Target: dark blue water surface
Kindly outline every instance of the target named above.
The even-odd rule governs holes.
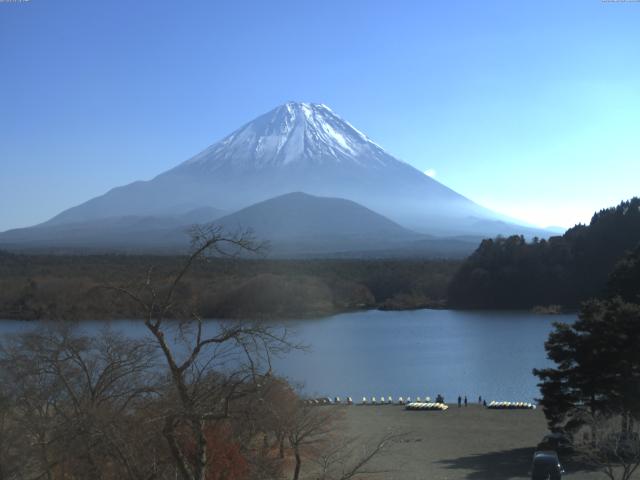
[[[539,396],[536,379],[531,372],[533,368],[549,365],[543,345],[555,321],[574,322],[575,315],[547,316],[524,312],[454,311],[450,310],[382,311],[373,310],[339,315],[320,319],[282,322],[294,333],[295,340],[309,346],[309,352],[296,351],[274,361],[275,372],[303,385],[304,392],[313,395],[351,397],[358,400],[363,396],[432,396],[441,393],[451,403],[459,395],[467,395],[470,401],[477,401],[479,395],[488,400],[530,401]],[[111,321],[112,328],[137,337],[147,334],[140,321]],[[39,323],[1,321],[0,334],[38,328]],[[82,328],[89,332],[98,330],[105,322],[82,322]]]

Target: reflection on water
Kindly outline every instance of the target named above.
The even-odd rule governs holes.
[[[539,395],[536,378],[530,373],[533,368],[548,365],[543,347],[554,321],[573,322],[575,315],[546,316],[523,312],[477,312],[442,310],[399,311],[372,311],[343,314],[321,319],[284,322],[295,334],[295,340],[310,346],[309,352],[297,351],[274,361],[275,372],[303,384],[306,393],[327,396],[351,396],[358,400],[363,396],[432,396],[441,393],[448,402],[454,402],[458,395],[467,395],[470,401],[477,401],[479,395],[486,399],[531,401]],[[141,321],[115,321],[110,326],[132,336],[147,335]],[[38,328],[40,322],[1,321],[0,334]],[[83,331],[96,332],[105,322],[82,322]]]

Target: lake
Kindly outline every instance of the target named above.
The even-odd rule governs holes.
[[[546,316],[527,312],[428,310],[410,311],[368,311],[342,314],[320,319],[282,322],[295,334],[295,340],[310,346],[309,352],[297,351],[274,361],[275,372],[303,385],[304,391],[310,395],[352,397],[358,401],[363,396],[432,396],[441,393],[448,402],[454,402],[458,395],[467,395],[470,401],[477,401],[479,395],[488,400],[530,401],[539,396],[536,379],[531,372],[534,367],[543,367],[550,364],[545,355],[544,343],[555,321],[574,322],[575,315]],[[139,321],[114,321],[111,326],[137,337],[144,333],[144,326]],[[1,321],[0,333],[14,332],[36,327],[38,323]],[[83,328],[93,332],[105,322],[83,322]]]

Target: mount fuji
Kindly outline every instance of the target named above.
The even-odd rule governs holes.
[[[212,209],[229,214],[266,200],[294,192],[303,192],[309,195],[349,200],[383,216],[409,231],[441,237],[462,236],[476,237],[518,233],[545,236],[550,233],[514,223],[508,219],[477,204],[391,155],[367,136],[322,104],[288,102],[258,117],[186,161],[148,181],[139,181],[113,189],[102,195],[65,211],[38,226],[0,234],[0,244],[10,240],[13,244],[27,242],[35,229],[42,245],[48,229],[55,229],[60,243],[66,227],[75,232],[96,224],[114,224],[113,219],[126,218],[128,226],[137,219],[154,219],[155,224],[169,218],[171,228],[180,223],[179,217],[194,219],[194,212],[205,212]]]

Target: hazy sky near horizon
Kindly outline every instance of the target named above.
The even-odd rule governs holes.
[[[541,226],[587,223],[594,211],[640,194],[640,2],[574,1],[334,1],[123,1],[105,2],[32,0],[0,3],[0,230],[34,224],[119,185],[150,178],[180,163],[253,118],[288,100],[324,103],[393,154],[482,205]]]

